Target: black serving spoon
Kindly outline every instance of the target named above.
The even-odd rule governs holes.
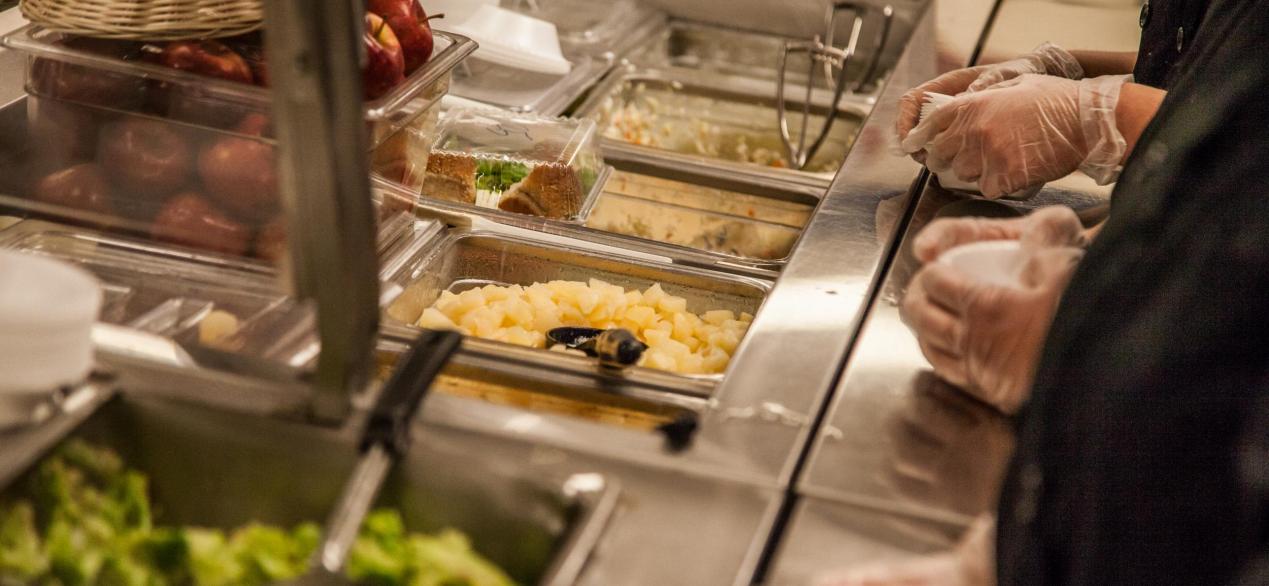
[[[589,356],[598,358],[600,365],[613,368],[625,368],[636,364],[648,347],[636,338],[634,334],[628,330],[620,328],[606,329],[575,327],[560,327],[549,330],[546,337],[551,344],[560,344],[571,349],[581,350]]]

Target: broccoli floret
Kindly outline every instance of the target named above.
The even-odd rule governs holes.
[[[10,579],[24,583],[33,581],[47,571],[48,561],[44,553],[39,535],[36,530],[34,509],[29,502],[21,501],[4,506],[0,511],[0,582]]]
[[[305,550],[285,531],[280,528],[252,523],[235,532],[231,540],[231,547],[235,552],[244,569],[244,584],[265,584],[277,581],[293,579],[303,574],[307,569],[307,561],[313,550]]]
[[[189,553],[189,569],[193,583],[202,586],[230,586],[244,583],[244,570],[222,532],[210,529],[194,528],[187,528],[183,530]]]

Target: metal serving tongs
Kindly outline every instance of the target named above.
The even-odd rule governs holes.
[[[849,85],[846,78],[847,66],[855,56],[863,28],[864,18],[870,7],[848,0],[834,2],[829,5],[826,17],[826,33],[824,37],[817,35],[809,41],[786,41],[778,61],[776,106],[780,133],[791,168],[804,169],[826,140],[833,124],[840,112],[838,106]],[[785,92],[789,54],[806,53],[808,60],[807,81],[801,107],[800,128],[795,142],[789,129],[788,118],[788,105]],[[850,89],[850,93],[857,93],[866,87],[875,74],[889,36],[894,12],[889,4],[881,8],[883,19],[871,60],[863,75]],[[815,138],[808,146],[810,117],[812,113],[812,98],[822,69],[825,81],[834,92],[831,105]],[[834,46],[834,37],[839,15],[847,11],[853,15],[851,32],[844,49]]]
[[[409,433],[411,422],[435,378],[460,346],[463,336],[454,332],[424,331],[409,348],[397,370],[385,385],[367,420],[360,442],[361,458],[345,486],[339,502],[326,522],[323,541],[314,555],[312,570],[299,580],[298,584],[343,584],[342,573],[350,549],[358,535],[364,519],[394,463],[405,453],[410,443]]]

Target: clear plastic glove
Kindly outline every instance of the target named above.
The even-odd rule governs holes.
[[[927,166],[937,173],[952,172],[963,181],[978,181],[984,196],[991,198],[1012,193],[1062,177],[1078,169],[1086,173],[1102,185],[1116,179],[1128,145],[1116,126],[1115,111],[1121,87],[1130,76],[1107,76],[1076,81],[1057,77],[1027,74],[998,84],[979,92],[962,94],[925,117],[900,144],[905,152],[914,153],[925,150]]]
[[[1053,247],[1034,250],[1017,285],[993,285],[967,276],[951,266],[937,262],[926,265],[912,280],[901,306],[901,316],[917,336],[920,348],[938,376],[1007,413],[1015,413],[1029,395],[1040,353],[1061,296],[1083,254],[1082,248]]]
[[[1024,248],[1035,249],[1058,247],[1085,247],[1087,243],[1086,233],[1077,215],[1072,209],[1062,206],[1050,206],[1038,210],[1024,217],[1004,219],[978,218],[972,217],[936,219],[919,232],[913,242],[913,255],[924,264],[937,259],[943,252],[960,245],[989,240],[1019,240]]]
[[[1002,82],[1027,74],[1050,75],[1075,80],[1085,78],[1085,72],[1078,60],[1070,53],[1057,45],[1046,41],[1028,54],[1015,59],[991,65],[972,83],[965,89],[970,92],[979,91]]]
[[[1026,74],[1045,74],[1080,80],[1085,74],[1076,58],[1057,45],[1046,42],[1025,56],[1001,63],[954,70],[918,86],[904,94],[898,102],[899,114],[896,124],[896,133],[902,141],[918,123],[920,110],[926,93],[936,93],[954,96],[966,92],[978,91],[1007,80]],[[921,153],[913,153],[920,160]]]
[[[910,560],[893,561],[822,576],[814,582],[818,586],[995,586],[994,544],[995,524],[993,517],[985,515],[976,519],[954,551]]]

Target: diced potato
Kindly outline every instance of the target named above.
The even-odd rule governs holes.
[[[674,358],[658,350],[653,349],[646,352],[645,353],[641,362],[643,366],[650,368],[665,370],[674,370],[677,364]]]
[[[513,344],[531,347],[535,346],[536,338],[531,332],[519,326],[513,326],[504,330],[506,333],[506,341]]]
[[[237,333],[240,326],[238,318],[233,314],[223,310],[217,309],[208,313],[198,325],[198,336],[200,344],[215,347],[229,337]]]
[[[737,319],[734,312],[726,310],[707,311],[703,316],[688,312],[685,298],[667,294],[658,283],[643,291],[629,291],[597,279],[588,282],[560,281],[503,287],[491,285],[457,294],[443,292],[416,322],[420,326],[438,329],[456,329],[466,334],[531,347],[543,348],[547,346],[546,332],[561,326],[593,327],[603,329],[621,327],[629,330],[650,346],[641,365],[688,374],[723,372],[752,318],[747,312]],[[585,354],[556,345],[551,351]]]
[[[720,373],[725,370],[730,360],[730,355],[720,349],[715,348],[705,355],[702,367],[704,372],[711,373]]]
[[[680,297],[670,296],[665,296],[658,301],[657,307],[661,312],[666,313],[675,314],[685,312],[687,307],[686,299]]]
[[[659,330],[648,330],[644,332],[644,337],[646,342],[650,347],[657,348],[662,346],[671,341],[670,334],[667,332]]]
[[[594,311],[600,302],[601,297],[599,293],[590,289],[585,289],[576,293],[575,300],[577,307],[582,314],[588,315]]]
[[[462,292],[458,296],[459,304],[456,309],[457,312],[465,313],[474,309],[480,308],[486,305],[486,300],[482,292],[477,289],[473,289]]]
[[[752,314],[743,311],[740,315],[739,321],[750,323],[753,321],[754,317]]]
[[[422,314],[417,323],[420,327],[438,330],[456,330],[460,327],[456,323],[435,307],[428,307]]]
[[[509,325],[528,327],[532,327],[534,320],[534,307],[520,297],[513,297],[500,302],[506,316],[506,320]]]
[[[625,313],[625,318],[637,324],[640,329],[649,327],[654,324],[657,317],[655,310],[649,307],[641,306],[635,306],[627,309]]]
[[[685,374],[701,374],[705,373],[704,368],[704,360],[701,356],[694,354],[689,354],[679,359],[678,364],[678,372]]]
[[[653,285],[643,292],[642,297],[642,303],[652,307],[656,307],[661,299],[667,296],[666,295],[659,283]]]
[[[703,320],[708,323],[714,325],[720,325],[727,321],[735,319],[735,313],[729,310],[715,310],[705,312],[702,316]]]

